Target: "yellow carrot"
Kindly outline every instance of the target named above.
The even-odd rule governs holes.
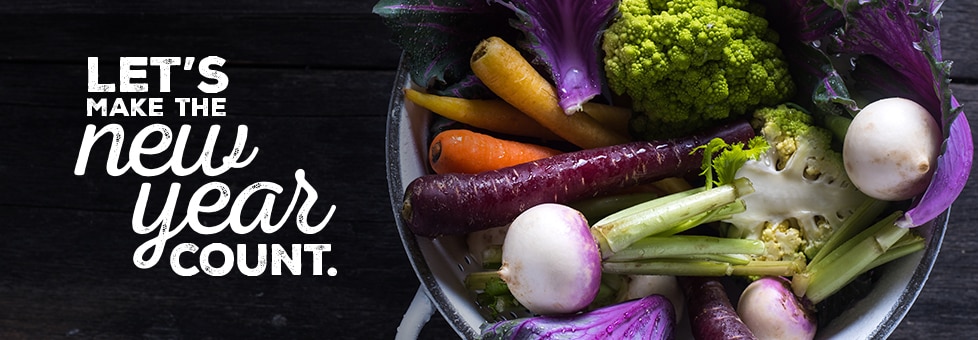
[[[499,133],[539,138],[547,140],[561,140],[561,138],[525,114],[504,101],[496,99],[476,100],[429,94],[407,88],[404,92],[406,99],[437,114],[449,119],[475,127]]]
[[[590,116],[607,128],[619,134],[626,136],[630,135],[629,128],[629,124],[633,110],[623,107],[589,102],[582,105],[582,111]]]
[[[576,114],[568,115],[559,107],[556,93],[553,85],[532,67],[528,61],[513,47],[498,37],[489,37],[477,46],[470,61],[471,67],[477,77],[498,96],[569,142],[583,148],[592,148],[620,144],[628,142],[628,138],[605,127],[587,114]]]
[[[688,190],[693,188],[685,179],[677,177],[669,177],[652,183],[655,187],[667,194],[670,194]]]

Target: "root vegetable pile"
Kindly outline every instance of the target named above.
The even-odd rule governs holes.
[[[940,58],[938,0],[848,4],[817,1],[719,3],[701,0],[564,2],[512,0],[457,2],[441,0],[381,0],[375,9],[401,38],[415,83],[403,92],[406,100],[441,117],[428,140],[427,159],[433,173],[412,179],[404,193],[400,219],[415,235],[431,238],[460,236],[485,271],[467,274],[464,284],[493,319],[508,311],[528,311],[536,316],[484,325],[485,338],[589,337],[599,334],[623,337],[672,338],[679,316],[688,318],[694,338],[813,338],[818,326],[838,313],[815,313],[840,292],[870,280],[879,266],[925,248],[925,240],[915,228],[946,210],[964,187],[974,157],[970,129],[948,87],[948,64]],[[659,287],[637,287],[655,276],[681,282],[685,299],[663,299]],[[850,64],[857,68],[842,73],[834,68]]]

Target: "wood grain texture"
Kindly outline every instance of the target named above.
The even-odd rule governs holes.
[[[0,146],[0,338],[199,339],[277,338],[390,339],[419,284],[395,231],[386,182],[385,122],[391,86],[400,53],[383,24],[370,11],[374,1],[349,0],[288,2],[250,1],[178,1],[168,2],[20,0],[0,3]],[[169,242],[247,244],[332,243],[333,249],[323,261],[339,270],[337,277],[309,275],[311,263],[303,262],[304,275],[245,277],[241,275],[178,277],[164,263],[144,271],[132,265],[133,250],[150,237],[133,233],[130,221],[141,182],[150,182],[157,196],[172,182],[183,183],[182,205],[199,186],[215,179],[227,184],[234,193],[260,180],[283,185],[281,204],[292,194],[295,170],[303,168],[322,205],[335,204],[338,210],[324,232],[309,236],[287,227],[277,233],[199,235],[187,229]],[[84,117],[86,57],[101,56],[108,77],[115,56],[192,56],[219,55],[228,60],[228,117],[182,119],[169,110],[164,118]],[[105,174],[105,143],[93,154],[85,177],[71,174],[85,125],[122,124],[129,138],[146,125],[160,122],[175,128],[187,123],[195,133],[185,154],[199,155],[205,130],[215,123],[222,126],[217,153],[228,151],[236,125],[249,126],[248,145],[261,148],[254,162],[244,169],[233,170],[217,178],[163,175],[148,179],[130,174],[114,177]],[[972,254],[978,247],[976,176],[973,171],[967,187],[953,209],[941,255],[922,293],[892,339],[962,338],[978,332],[973,301],[978,300],[978,262]],[[964,1],[950,1],[944,5],[944,57],[955,60],[953,89],[966,108],[978,107],[978,57],[973,50],[976,10]],[[456,334],[437,313],[422,332],[422,339],[448,339]],[[173,94],[196,95],[195,78],[175,73]],[[206,223],[220,223],[222,214],[204,217]],[[323,218],[323,210],[314,210],[312,220]],[[978,122],[970,113],[973,134]]]
[[[368,13],[315,13],[281,14],[258,12],[168,14],[140,13],[125,13],[3,14],[0,18],[4,27],[4,42],[17,48],[5,49],[3,58],[8,61],[81,64],[90,56],[163,56],[180,57],[218,55],[230,61],[228,66],[361,69],[392,69],[396,67],[400,52],[390,40],[391,35],[378,16]]]

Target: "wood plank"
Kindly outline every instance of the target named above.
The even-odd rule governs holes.
[[[152,56],[202,57],[210,55],[217,55],[227,59],[229,65],[263,65],[311,68],[392,69],[396,67],[401,51],[390,40],[391,35],[378,16],[369,13],[347,14],[305,14],[297,15],[275,14],[158,14],[154,13],[120,14],[87,13],[83,14],[0,14],[0,32],[4,32],[4,44],[15,48],[5,48],[1,59],[7,62],[56,63],[84,64],[87,57]]]
[[[944,3],[942,10],[944,14],[941,24],[943,58],[953,61],[951,70],[952,80],[961,82],[970,83],[978,82],[978,53],[975,49],[975,43],[978,39],[975,32],[978,31],[978,23],[974,19],[978,14],[978,8],[975,8],[974,3],[967,1],[956,1],[952,0]]]
[[[254,13],[281,14],[340,13],[345,14],[370,12],[376,1],[354,0],[306,1],[285,1],[275,2],[256,0],[244,0],[231,2],[209,1],[180,0],[161,2],[154,2],[115,0],[100,1],[93,3],[50,0],[8,0],[0,4],[0,13],[83,13],[87,14],[102,13],[159,13],[182,14],[216,13],[223,14],[249,14]]]

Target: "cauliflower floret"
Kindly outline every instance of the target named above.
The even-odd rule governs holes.
[[[755,117],[761,133],[771,147],[757,160],[748,160],[737,172],[735,177],[747,177],[752,183],[756,192],[743,196],[747,210],[724,221],[733,225],[728,236],[752,239],[761,239],[769,243],[769,249],[779,250],[768,255],[781,257],[786,260],[795,260],[794,252],[811,257],[829,237],[861,204],[870,198],[858,190],[849,180],[844,169],[841,154],[831,148],[831,133],[827,130],[813,125],[813,118],[805,112],[783,105],[774,108],[756,110]],[[801,238],[793,242],[794,237]]]
[[[807,257],[804,251],[810,243],[801,230],[794,219],[790,219],[776,223],[768,222],[764,222],[759,238],[765,245],[767,253],[756,258],[767,261],[795,261],[799,268],[804,268],[807,263]]]
[[[602,47],[605,53],[604,63],[609,87],[618,94],[628,95],[637,114],[632,119],[631,128],[638,137],[649,139],[680,135],[706,127],[726,118],[745,115],[760,106],[773,106],[790,97],[795,88],[780,50],[777,45],[778,37],[761,14],[762,8],[743,0],[668,0],[664,1],[622,0],[619,7],[620,16],[604,31]]]

